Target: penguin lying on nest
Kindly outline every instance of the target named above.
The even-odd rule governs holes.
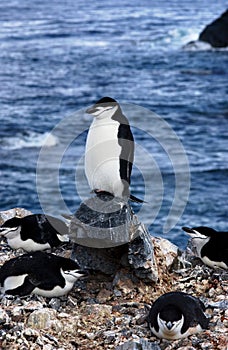
[[[58,297],[67,294],[72,288],[76,280],[81,277],[86,275],[86,272],[81,270],[77,262],[70,259],[39,251],[32,253],[23,255],[6,261],[0,269],[0,283],[4,293],[13,295],[24,296],[30,294],[37,294],[46,297]]]
[[[149,327],[153,334],[160,338],[171,340],[181,339],[202,331],[203,329],[207,329],[209,321],[204,314],[205,308],[203,303],[198,299],[186,293],[180,292],[169,292],[159,297],[152,306],[147,319]]]

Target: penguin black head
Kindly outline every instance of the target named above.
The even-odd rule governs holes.
[[[163,295],[156,300],[152,306],[147,319],[149,327],[153,333],[158,337],[170,340],[180,339],[201,331],[207,328],[208,324],[208,320],[203,312],[205,308],[202,302],[198,299],[186,293],[178,292],[171,292]]]
[[[9,239],[16,239],[19,234],[20,234],[21,218],[13,217],[15,218],[12,218],[3,223],[0,228],[0,236],[4,237],[8,240]]]
[[[162,309],[161,310],[158,315],[158,322],[159,326],[163,328],[165,332],[166,334],[175,330],[175,332],[180,331],[183,325],[184,320],[183,319],[183,315],[181,311],[176,305],[171,304],[169,305],[168,305]]]
[[[99,118],[99,119],[102,118],[112,117],[112,116],[120,107],[116,100],[112,98],[108,97],[104,97],[100,99],[93,105],[94,106],[88,108],[86,111],[86,113],[87,113]]]
[[[191,236],[196,236],[196,235],[200,236],[200,235],[204,236],[208,236],[210,237],[214,236],[217,232],[217,231],[209,227],[204,226],[201,226],[197,227],[190,228],[186,227],[183,227],[181,228]]]
[[[228,232],[219,232],[209,227],[203,226],[190,228],[186,227],[181,228],[191,236],[190,247],[192,251],[193,255],[199,257],[204,263],[206,265],[213,268],[221,268],[228,269]]]

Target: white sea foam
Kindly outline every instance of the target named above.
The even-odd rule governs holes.
[[[39,133],[31,131],[29,131],[21,134],[17,134],[17,135],[13,137],[5,138],[1,140],[1,144],[2,148],[12,150],[16,149],[29,148],[39,148],[43,146],[46,147],[52,147],[58,144],[58,140],[57,136],[52,135],[47,132],[43,133]]]

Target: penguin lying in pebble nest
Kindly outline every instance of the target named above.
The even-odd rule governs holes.
[[[204,313],[205,307],[203,303],[197,298],[182,292],[169,292],[159,297],[154,303],[151,308],[147,319],[148,325],[153,334],[160,338],[171,340],[174,340],[184,338],[208,328],[209,321]]]
[[[77,262],[70,259],[39,251],[32,253],[22,255],[5,262],[0,269],[0,285],[1,283],[3,293],[12,295],[25,296],[31,294],[35,294],[47,297],[58,297],[69,293],[77,279],[86,275],[86,272],[81,270]]]
[[[194,228],[183,227],[182,229],[186,232],[191,236],[191,249],[194,255],[195,255],[201,259],[205,265],[214,268],[219,268],[228,269],[228,232],[220,232],[208,227],[202,226],[198,227],[192,227]]]
[[[57,218],[50,216],[42,214],[32,214],[34,215],[29,215],[22,218],[15,217],[8,220],[0,227],[0,235],[6,238],[8,245],[13,249],[17,249],[21,248],[28,252],[49,249],[57,246],[65,242],[69,241],[67,236],[68,232],[68,228],[66,224],[61,220]]]

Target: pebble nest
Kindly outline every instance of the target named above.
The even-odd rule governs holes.
[[[159,278],[157,283],[145,282],[136,277],[130,268],[121,268],[112,277],[99,273],[94,273],[87,278],[76,282],[75,286],[68,295],[60,298],[45,298],[33,295],[21,298],[1,294],[0,319],[0,349],[15,350],[30,350],[41,349],[45,350],[64,349],[71,350],[105,349],[126,350],[131,349],[148,350],[152,349],[171,350],[192,350],[196,349],[213,350],[227,350],[228,338],[228,272],[223,270],[213,270],[204,265],[197,259],[189,258],[185,252],[181,254],[170,252],[172,259],[167,263],[167,256],[161,248],[160,239],[152,237]],[[147,325],[146,319],[151,305],[158,297],[170,291],[183,291],[200,298],[206,306],[206,314],[210,321],[208,330],[181,340],[171,341],[159,339],[152,335]],[[24,253],[22,250],[13,251],[5,244],[1,244],[0,265],[9,259]],[[70,258],[72,247],[71,243],[67,243],[51,252]],[[189,260],[184,264],[179,262]]]

